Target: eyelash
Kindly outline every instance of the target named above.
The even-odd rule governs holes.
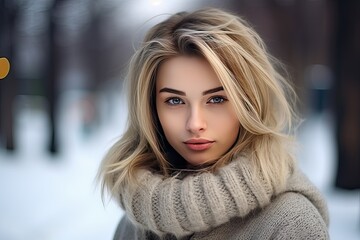
[[[184,104],[184,101],[180,98],[176,97],[173,97],[169,98],[164,102],[170,105],[175,105]],[[182,102],[180,103],[175,104],[177,103],[170,103],[175,100],[178,100]]]
[[[214,104],[221,104],[229,100],[223,96],[212,96],[207,102],[207,103]],[[164,102],[170,105],[176,105],[185,104],[183,100],[180,98],[176,97],[173,97],[169,98]],[[211,102],[215,100],[214,99],[218,99],[221,101],[217,102]],[[175,100],[179,100],[179,103],[174,103],[173,101]]]
[[[221,104],[229,100],[225,97],[223,96],[212,96],[207,102],[207,103],[211,103],[212,100],[216,99],[220,99],[220,102],[212,102],[212,104]]]

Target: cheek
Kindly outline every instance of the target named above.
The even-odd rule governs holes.
[[[235,114],[235,112],[230,109],[222,109],[222,111],[219,111],[213,114],[212,115],[209,119],[211,119],[212,124],[211,125],[214,130],[216,129],[217,134],[223,138],[227,141],[232,141],[236,139],[237,137],[240,126],[239,120],[237,118]]]
[[[234,132],[238,133],[237,132],[237,129],[238,131],[240,125],[237,119],[235,118],[231,115],[221,115],[221,117],[220,118],[219,115],[212,119],[212,123],[211,126],[216,129],[217,129],[217,131],[221,133],[222,132],[228,134]]]
[[[216,111],[211,111],[210,115],[208,116],[208,120],[219,126],[226,128],[232,126],[239,125],[239,122],[235,113],[230,106],[229,106],[225,108],[221,108],[214,110]]]
[[[167,138],[171,138],[179,132],[182,125],[182,116],[179,114],[174,112],[168,111],[170,110],[159,109],[158,111],[158,115],[161,126]]]

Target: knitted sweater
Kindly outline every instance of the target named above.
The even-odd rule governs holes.
[[[223,167],[216,174],[206,173],[190,175],[182,179],[174,178],[163,179],[160,175],[153,174],[149,171],[139,171],[139,180],[144,184],[135,188],[125,187],[120,190],[120,203],[126,213],[118,227],[114,239],[255,239],[327,239],[328,214],[325,202],[318,191],[298,169],[294,169],[289,176],[285,189],[280,189],[269,184],[262,178],[260,173],[256,173],[248,160],[241,158]]]

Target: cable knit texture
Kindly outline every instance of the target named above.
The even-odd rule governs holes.
[[[161,175],[154,174],[145,170],[138,171],[138,177],[142,185],[135,188],[124,187],[120,191],[120,202],[126,213],[118,228],[114,239],[218,239],[226,237],[225,239],[253,239],[255,235],[264,237],[259,239],[274,238],[274,234],[279,237],[283,235],[285,239],[292,233],[298,232],[303,227],[309,231],[301,230],[303,235],[314,231],[317,238],[308,239],[327,239],[327,231],[328,215],[326,205],[319,192],[299,170],[295,169],[290,175],[285,189],[280,189],[266,182],[246,158],[241,158],[223,167],[216,173],[191,174],[182,178],[172,178],[162,179]],[[259,229],[254,236],[250,233],[255,229]],[[265,231],[262,236],[260,229]],[[254,227],[251,223],[256,223]]]

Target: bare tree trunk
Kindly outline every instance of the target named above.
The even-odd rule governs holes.
[[[338,166],[335,184],[337,187],[347,189],[360,189],[360,104],[360,45],[360,1],[352,0],[345,1],[341,0],[337,0],[335,6],[337,16],[336,45],[334,60],[334,65],[336,81],[335,93],[336,97],[336,132],[338,152]]]
[[[15,73],[16,68],[12,68],[7,77],[0,81],[0,136],[3,136],[4,141],[6,149],[11,150],[15,150],[13,127],[14,129],[14,120],[13,105],[16,94],[16,90]],[[11,63],[14,55],[14,45],[16,24],[17,8],[13,1],[7,0],[0,0],[0,53],[5,55],[1,57],[6,57]]]
[[[57,125],[57,121],[56,112],[58,101],[58,95],[57,86],[59,75],[59,60],[58,47],[56,41],[57,25],[56,18],[55,14],[56,14],[57,7],[61,0],[54,0],[53,4],[49,10],[49,19],[48,40],[49,46],[47,54],[47,65],[45,68],[46,73],[45,76],[46,89],[45,94],[49,104],[50,131],[50,135],[49,150],[52,153],[57,153],[59,149],[58,142],[58,138],[56,129]]]

